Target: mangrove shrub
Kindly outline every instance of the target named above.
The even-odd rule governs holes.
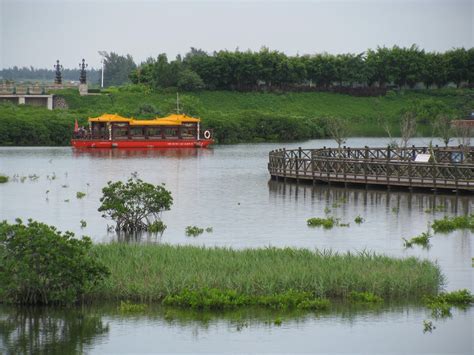
[[[55,227],[31,220],[26,225],[18,218],[15,224],[10,224],[6,221],[0,222],[0,300],[5,302],[30,304],[69,303],[76,301],[80,296],[91,290],[94,286],[108,275],[108,269],[96,260],[91,251],[91,241],[87,236],[77,240],[72,232],[60,233]]]
[[[133,231],[148,230],[151,226],[155,226],[157,221],[161,221],[161,213],[170,209],[173,200],[170,192],[161,185],[155,185],[145,182],[140,179],[135,179],[131,178],[125,183],[120,181],[116,182],[109,181],[107,186],[103,188],[103,195],[100,200],[101,204],[98,211],[103,212],[103,217],[108,217],[116,222],[116,230],[125,231]]]

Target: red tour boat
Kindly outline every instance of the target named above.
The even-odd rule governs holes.
[[[89,118],[89,129],[79,128],[76,123],[74,131],[74,137],[71,141],[73,148],[169,148],[204,148],[213,143],[212,134],[211,130],[200,131],[200,119],[181,114],[175,114],[162,118],[158,118],[147,120],[139,120],[132,118],[127,118],[114,114],[103,114],[102,116],[94,118]]]

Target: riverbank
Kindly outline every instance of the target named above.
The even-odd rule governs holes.
[[[93,252],[97,257],[110,271],[110,276],[92,293],[86,296],[89,300],[130,300],[144,302],[153,302],[167,300],[168,304],[189,305],[186,300],[199,298],[203,302],[212,302],[223,298],[244,296],[255,300],[264,298],[279,299],[281,303],[292,303],[296,299],[302,300],[342,299],[351,297],[351,293],[369,292],[386,300],[395,299],[420,299],[424,295],[438,293],[444,279],[438,266],[429,261],[412,258],[398,259],[366,252],[358,253],[337,253],[329,251],[311,251],[307,249],[275,248],[235,250],[227,248],[212,248],[147,244],[131,244],[113,243],[93,245]]]
[[[473,98],[474,90],[462,89],[429,90],[390,92],[385,97],[356,97],[340,94],[321,92],[293,93],[245,93],[226,91],[208,91],[180,94],[182,109],[192,115],[202,117],[202,128],[212,128],[219,143],[225,143],[302,140],[327,136],[325,121],[329,116],[348,120],[351,136],[386,136],[385,124],[381,124],[381,120],[385,121],[394,136],[399,135],[399,119],[403,110],[414,109],[419,111],[420,121],[417,134],[427,136],[433,135],[429,122],[438,111],[460,116],[464,114]],[[176,109],[176,92],[140,92],[124,87],[107,90],[107,94],[88,96],[80,96],[76,90],[62,90],[54,93],[64,99],[69,109],[48,110],[36,107],[20,107],[9,104],[0,104],[0,145],[68,145],[75,118],[82,125],[87,125],[87,117],[94,117],[106,112],[141,118],[149,118],[158,115],[164,115]]]

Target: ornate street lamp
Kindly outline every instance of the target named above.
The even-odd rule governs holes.
[[[85,63],[85,59],[82,59],[82,63],[83,64],[79,63],[80,72],[80,76],[79,81],[80,79],[80,84],[86,84],[86,69],[88,66],[89,65]]]
[[[52,66],[55,68],[55,84],[62,84],[62,74],[63,66],[61,65],[60,64],[58,59],[56,62],[56,65]]]

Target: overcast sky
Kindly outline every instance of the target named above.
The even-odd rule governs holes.
[[[52,67],[57,58],[66,68],[76,67],[83,56],[92,67],[100,67],[99,50],[114,51],[120,54],[130,53],[137,62],[164,52],[172,59],[179,53],[184,54],[192,47],[201,48],[209,52],[222,49],[258,50],[263,46],[282,51],[290,55],[326,52],[333,54],[347,52],[358,53],[377,46],[409,46],[414,43],[429,51],[444,51],[453,47],[473,47],[474,0],[389,0],[237,1],[222,0],[218,1],[155,1],[149,0],[125,1],[97,0],[93,1],[47,0],[0,0],[0,68],[19,66]]]

